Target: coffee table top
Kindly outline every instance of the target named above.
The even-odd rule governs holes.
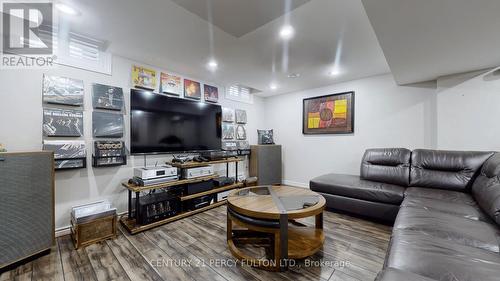
[[[297,219],[316,215],[322,212],[325,206],[326,201],[323,196],[308,189],[288,186],[258,186],[245,188],[233,191],[228,197],[228,207],[241,214],[251,217],[265,219],[279,219],[281,214],[287,214],[289,219]]]

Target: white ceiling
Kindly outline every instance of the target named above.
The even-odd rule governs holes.
[[[401,84],[405,84],[433,80],[441,76],[475,70],[483,69],[500,65],[500,0],[363,0],[363,4],[383,50],[396,81]]]
[[[360,0],[311,0],[287,14],[267,23],[240,37],[234,36],[169,0],[150,0],[146,1],[126,0],[74,0],[71,4],[80,10],[81,16],[62,19],[71,30],[109,41],[109,49],[112,53],[179,73],[186,76],[225,86],[235,83],[240,83],[263,91],[260,95],[267,96],[323,86],[338,82],[390,72],[387,63]],[[246,7],[253,13],[260,9],[263,1],[252,1],[242,0],[233,8],[228,7],[223,12],[244,18],[242,7]],[[295,36],[287,45],[276,36],[286,20],[297,29]],[[220,68],[214,73],[207,70],[205,66],[210,57],[216,57]],[[337,53],[340,75],[333,77],[327,75],[334,63]],[[246,23],[231,32],[239,34],[250,28]],[[271,82],[276,82],[280,87],[275,91],[270,91],[269,86]],[[302,74],[299,78],[291,79],[286,77],[290,72]],[[268,17],[256,20],[251,24],[267,22]],[[227,30],[227,23],[218,24]]]
[[[180,6],[204,19],[218,27],[224,31],[236,37],[240,37],[275,19],[296,8],[306,3],[311,0],[250,0],[210,0],[206,1],[194,0],[171,0]]]

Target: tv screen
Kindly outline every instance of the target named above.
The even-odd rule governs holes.
[[[221,149],[221,106],[195,101],[156,94],[148,91],[131,89],[131,154],[148,154],[204,151]]]

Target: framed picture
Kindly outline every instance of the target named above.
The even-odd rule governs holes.
[[[237,141],[238,140],[246,140],[246,130],[244,126],[242,125],[238,125],[237,124],[235,133]]]
[[[123,137],[124,131],[124,118],[122,114],[103,112],[94,111],[92,115],[93,135],[95,137],[119,138]]]
[[[120,111],[124,108],[124,99],[123,92],[122,88],[94,83],[92,88],[93,96],[93,107],[97,109],[104,109]]]
[[[43,85],[42,89],[43,95],[43,102],[47,103],[68,105],[75,106],[83,106],[84,98],[84,88],[83,81],[75,79],[57,76],[43,75]]]
[[[204,97],[205,101],[210,102],[217,103],[218,101],[218,89],[217,87],[204,84]]]
[[[235,112],[236,123],[241,124],[246,124],[247,122],[247,115],[245,110],[236,109]]]
[[[230,140],[234,139],[235,135],[235,129],[233,124],[229,124],[225,123],[226,124],[222,124],[222,138],[225,140]]]
[[[182,94],[182,84],[181,77],[161,72],[160,77],[160,92],[172,95],[179,96]]]
[[[44,136],[51,137],[78,137],[83,136],[83,111],[77,110],[71,110],[52,108],[45,108],[43,111],[43,125],[42,125]]]
[[[329,95],[304,99],[303,102],[303,134],[349,134],[354,132],[354,92],[347,92],[343,93]]]
[[[230,123],[234,122],[235,118],[235,111],[233,109],[224,107],[222,109],[222,121],[225,122],[230,122]]]
[[[184,96],[187,98],[199,100],[201,100],[201,86],[199,82],[193,81],[188,79],[184,79]]]
[[[134,87],[142,88],[146,89],[155,90],[157,81],[156,72],[155,70],[146,68],[144,67],[133,65],[132,68],[132,83]]]

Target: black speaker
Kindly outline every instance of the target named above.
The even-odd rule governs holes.
[[[2,218],[2,224],[0,228],[0,269],[48,250],[55,244],[54,199],[54,161],[53,152],[43,151],[39,152],[0,153],[0,209],[0,214]]]

